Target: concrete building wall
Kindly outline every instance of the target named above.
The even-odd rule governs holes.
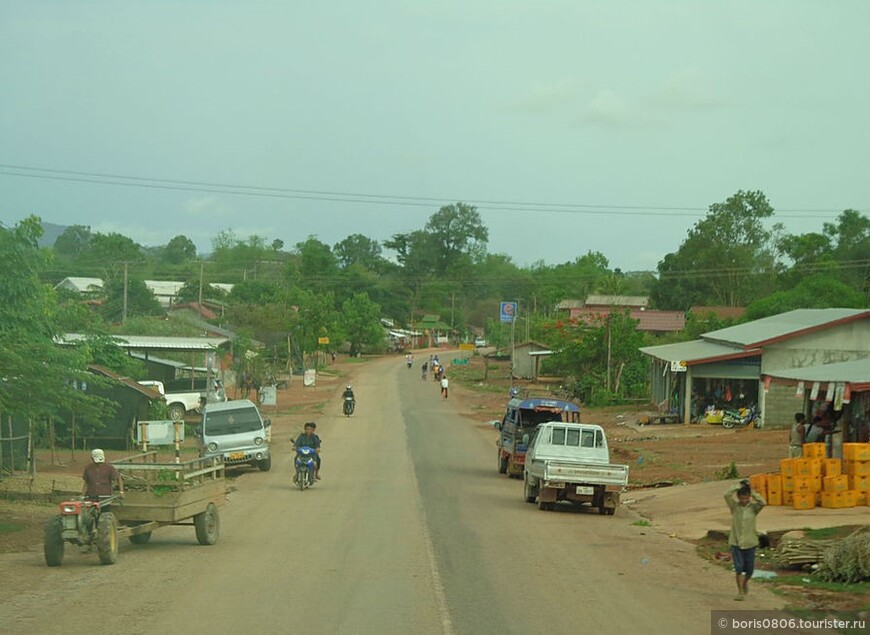
[[[765,347],[762,359],[762,372],[795,368],[802,368],[870,357],[870,320],[861,320],[770,345]]]
[[[765,428],[789,428],[794,421],[794,413],[805,411],[805,396],[796,396],[796,390],[794,386],[773,383],[764,395],[764,415],[763,424]],[[784,457],[787,457],[787,449],[788,439],[783,437]]]

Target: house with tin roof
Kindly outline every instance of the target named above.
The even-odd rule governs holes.
[[[557,311],[567,314],[569,320],[590,325],[602,324],[612,313],[628,311],[630,317],[638,322],[637,329],[641,331],[657,333],[674,332],[682,331],[685,327],[685,314],[681,311],[664,311],[649,309],[649,298],[640,296],[597,295],[590,295],[584,301],[568,299],[561,302],[556,306]]]
[[[870,309],[823,309],[801,309],[705,333],[698,340],[641,348],[642,352],[652,358],[651,386],[653,401],[666,403],[685,423],[699,417],[707,406],[732,406],[756,404],[761,414],[761,422],[768,427],[789,427],[796,411],[811,415],[830,402],[833,408],[836,392],[846,392],[847,383],[852,393],[865,392],[870,385],[863,376],[870,359]],[[834,383],[830,395],[826,384],[823,403],[817,399],[821,389],[806,388],[806,381]],[[842,431],[841,441],[859,437],[863,432],[860,426],[854,425]],[[805,382],[799,391],[796,384]]]

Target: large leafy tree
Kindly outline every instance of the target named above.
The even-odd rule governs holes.
[[[864,308],[868,306],[868,299],[864,294],[828,274],[817,274],[803,279],[793,288],[773,293],[750,304],[746,314],[747,319],[753,320],[778,314],[797,309],[810,308]]]
[[[56,239],[53,247],[55,252],[62,260],[73,261],[77,259],[89,249],[90,243],[93,235],[89,227],[81,225],[73,225],[67,227],[60,236]]]
[[[111,414],[113,407],[106,400],[94,397],[76,388],[83,382],[97,381],[85,369],[91,359],[86,350],[80,347],[61,347],[54,342],[62,335],[56,321],[57,305],[53,290],[40,282],[40,275],[46,268],[46,255],[38,249],[38,240],[42,233],[40,219],[31,216],[9,229],[0,227],[0,297],[4,298],[0,306],[0,366],[3,376],[0,386],[0,413],[36,418],[55,417],[63,410],[75,410],[83,415],[99,419]]]
[[[92,265],[109,266],[116,266],[121,263],[141,263],[145,261],[145,256],[140,245],[128,237],[115,232],[107,234],[97,233],[92,236],[87,248],[80,256],[80,260]]]
[[[172,264],[181,264],[196,259],[197,253],[196,246],[187,236],[179,235],[172,238],[165,246],[162,253],[163,260]]]
[[[774,288],[775,280],[776,255],[773,243],[773,230],[765,229],[764,220],[772,217],[775,212],[761,191],[739,191],[723,202],[711,205],[707,216],[690,229],[687,237],[675,253],[667,254],[658,265],[659,280],[652,289],[653,302],[657,308],[685,310],[694,305],[744,306],[756,298],[764,296]]]
[[[374,272],[382,271],[387,263],[382,256],[382,249],[379,242],[360,234],[352,234],[335,245],[332,251],[341,269],[347,269],[355,265]]]
[[[337,258],[329,246],[313,236],[309,236],[305,241],[296,244],[294,252],[295,259],[287,263],[287,274],[290,282],[305,289],[326,292],[334,291],[338,284],[339,267]]]
[[[381,308],[364,293],[358,293],[343,302],[340,318],[340,325],[344,336],[350,344],[350,352],[352,356],[358,352],[374,350],[382,352],[385,338],[384,329],[380,324]]]
[[[461,273],[467,270],[468,265],[481,261],[486,252],[488,240],[488,231],[475,207],[460,202],[442,207],[430,217],[424,229],[431,237],[435,251],[435,274],[442,275],[450,272]]]

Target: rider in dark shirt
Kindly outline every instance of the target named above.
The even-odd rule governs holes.
[[[293,444],[295,448],[307,446],[312,448],[316,451],[315,458],[316,465],[315,478],[320,481],[319,473],[321,465],[321,459],[320,455],[321,447],[321,441],[319,437],[315,432],[316,426],[316,422],[306,422],[304,425],[304,432],[299,435],[295,440]]]

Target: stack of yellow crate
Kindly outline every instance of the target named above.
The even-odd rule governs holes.
[[[843,444],[844,460],[826,458],[825,443],[803,444],[803,457],[795,459],[782,459],[779,473],[760,474],[750,477],[750,486],[765,497],[769,505],[785,505],[800,509],[811,509],[820,505],[826,508],[841,508],[859,505],[870,505],[870,444]]]
[[[857,499],[857,504],[870,505],[870,443],[843,443],[843,465],[844,471],[848,478],[850,491],[855,492],[852,496]]]

